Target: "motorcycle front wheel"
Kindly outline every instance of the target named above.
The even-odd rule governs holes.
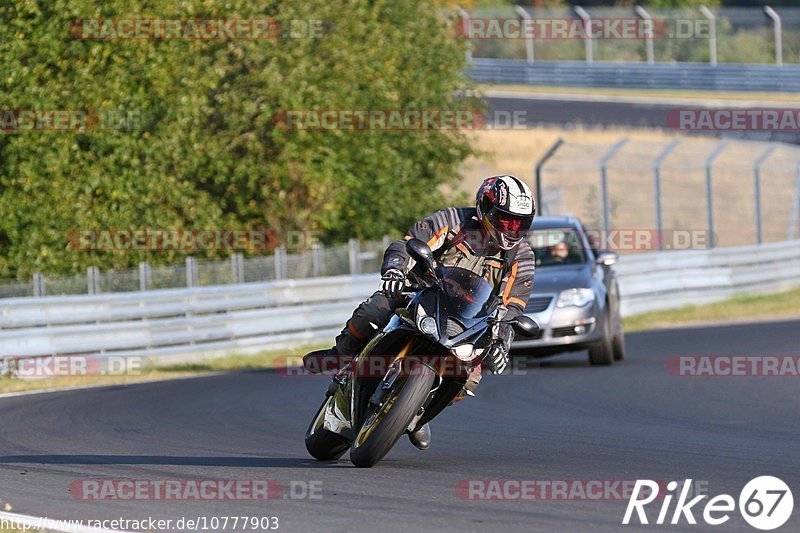
[[[397,380],[382,406],[375,412],[368,416],[355,439],[350,450],[350,459],[356,467],[372,467],[385,456],[405,432],[414,417],[423,405],[431,390],[435,379],[435,372],[431,368],[412,358],[405,360],[403,374]]]

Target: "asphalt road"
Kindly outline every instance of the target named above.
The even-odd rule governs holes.
[[[489,110],[487,122],[497,128],[507,128],[511,125],[531,128],[545,126],[573,127],[577,126],[605,128],[622,127],[660,129],[689,134],[765,141],[770,140],[800,144],[800,135],[795,132],[771,132],[749,131],[724,132],[720,134],[714,132],[669,130],[667,123],[667,114],[676,109],[712,109],[722,107],[770,107],[765,104],[747,106],[736,102],[731,102],[727,105],[716,102],[712,105],[701,105],[678,101],[674,102],[640,99],[627,101],[613,98],[605,100],[601,97],[588,99],[566,95],[558,96],[527,95],[521,93],[511,96],[490,95],[486,99]],[[513,123],[511,117],[518,117]]]
[[[303,433],[322,397],[326,378],[281,376],[272,372],[241,373],[178,381],[0,399],[0,499],[11,504],[15,513],[64,519],[213,517],[218,516],[278,516],[281,531],[558,531],[683,530],[754,531],[736,511],[724,526],[620,526],[627,501],[477,501],[458,498],[454,487],[463,479],[599,480],[700,480],[712,495],[727,493],[737,497],[748,479],[767,474],[781,477],[800,496],[800,408],[797,377],[704,378],[671,376],[665,369],[666,358],[676,355],[800,355],[800,321],[781,322],[628,334],[628,360],[611,368],[588,367],[583,353],[533,363],[513,376],[487,377],[477,391],[478,396],[446,410],[434,423],[432,448],[418,452],[405,439],[374,469],[356,469],[346,459],[329,465],[309,459],[303,445]],[[300,498],[304,486],[320,487],[321,498],[262,501],[80,501],[69,493],[76,479],[152,479],[273,479]],[[781,531],[800,531],[800,511],[796,511]],[[659,509],[653,507],[648,516],[654,521]]]

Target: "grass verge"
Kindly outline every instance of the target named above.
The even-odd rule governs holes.
[[[646,313],[633,316],[623,319],[624,327],[627,332],[715,322],[736,321],[743,321],[753,319],[774,319],[800,317],[800,288],[767,295],[749,295],[737,296],[731,299],[717,303],[699,306],[688,306],[677,309]]]

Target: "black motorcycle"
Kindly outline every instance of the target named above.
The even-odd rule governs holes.
[[[434,265],[433,253],[427,243],[412,238],[405,244],[409,254],[416,262],[411,278],[419,283],[403,295],[411,299],[406,307],[398,309],[384,328],[376,334],[358,355],[334,375],[325,399],[307,430],[305,441],[309,453],[318,460],[337,460],[349,447],[351,463],[359,467],[371,467],[384,457],[404,433],[415,431],[440,413],[444,408],[466,392],[465,385],[473,367],[480,364],[491,340],[492,325],[502,321],[498,318],[498,296],[484,278],[467,269]],[[534,336],[539,328],[535,321],[524,315],[508,322],[521,335]],[[311,357],[322,352],[311,352]]]

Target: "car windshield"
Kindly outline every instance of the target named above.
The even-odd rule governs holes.
[[[537,267],[544,267],[562,265],[586,263],[586,254],[579,233],[573,228],[549,228],[532,230],[529,234],[529,242],[535,255]]]
[[[460,268],[440,267],[439,274],[442,278],[448,299],[448,312],[464,318],[476,318],[484,316],[489,312],[493,299],[493,289],[485,279],[470,270]]]

